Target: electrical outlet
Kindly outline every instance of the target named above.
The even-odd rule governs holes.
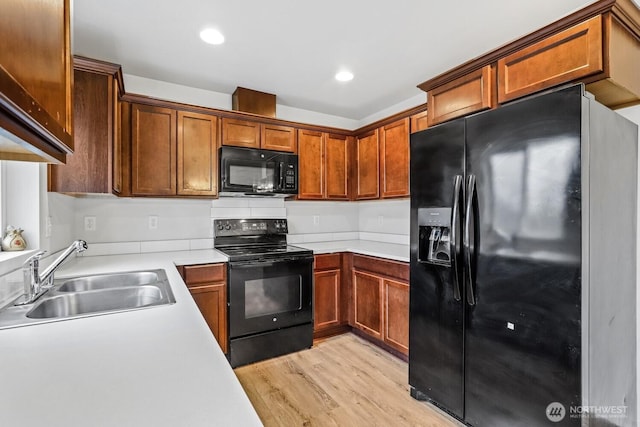
[[[45,222],[45,237],[51,237],[52,233],[52,218],[51,216],[47,216]]]
[[[154,230],[158,228],[158,216],[156,215],[150,215],[148,218],[148,227],[150,230]]]
[[[381,215],[380,214],[377,218],[378,222],[378,226],[383,226],[384,222],[384,217]]]
[[[316,215],[314,215],[313,218],[313,222],[314,226],[319,226],[320,222],[320,217]]]
[[[95,231],[96,229],[96,217],[94,216],[85,216],[84,219],[84,225],[85,231]]]

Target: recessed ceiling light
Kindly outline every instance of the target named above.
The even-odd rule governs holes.
[[[335,79],[341,82],[346,82],[352,80],[354,77],[353,73],[352,73],[348,71],[340,71],[335,75]]]
[[[223,35],[217,30],[212,28],[208,28],[200,31],[200,38],[205,42],[214,45],[218,45],[224,43],[225,39]]]

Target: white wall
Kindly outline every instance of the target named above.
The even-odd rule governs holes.
[[[367,201],[359,202],[358,217],[358,222],[359,238],[365,240],[370,240],[409,245],[410,217],[410,199],[404,199],[377,201]]]
[[[212,108],[227,110],[232,110],[232,95],[170,83],[137,76],[124,73],[125,88],[127,93],[144,95],[166,100]],[[360,121],[322,113],[290,107],[285,105],[276,104],[276,115],[279,119],[311,124],[352,130],[362,126]]]

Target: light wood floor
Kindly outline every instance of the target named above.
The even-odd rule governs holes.
[[[408,364],[350,333],[327,339],[317,344],[311,349],[238,368],[235,372],[265,426],[354,426],[426,426],[462,426],[454,420],[428,404],[414,400],[409,394],[408,375]]]

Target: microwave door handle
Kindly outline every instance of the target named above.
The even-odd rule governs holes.
[[[279,189],[283,189],[284,171],[284,162],[280,162],[279,165],[279,183],[278,187]]]

